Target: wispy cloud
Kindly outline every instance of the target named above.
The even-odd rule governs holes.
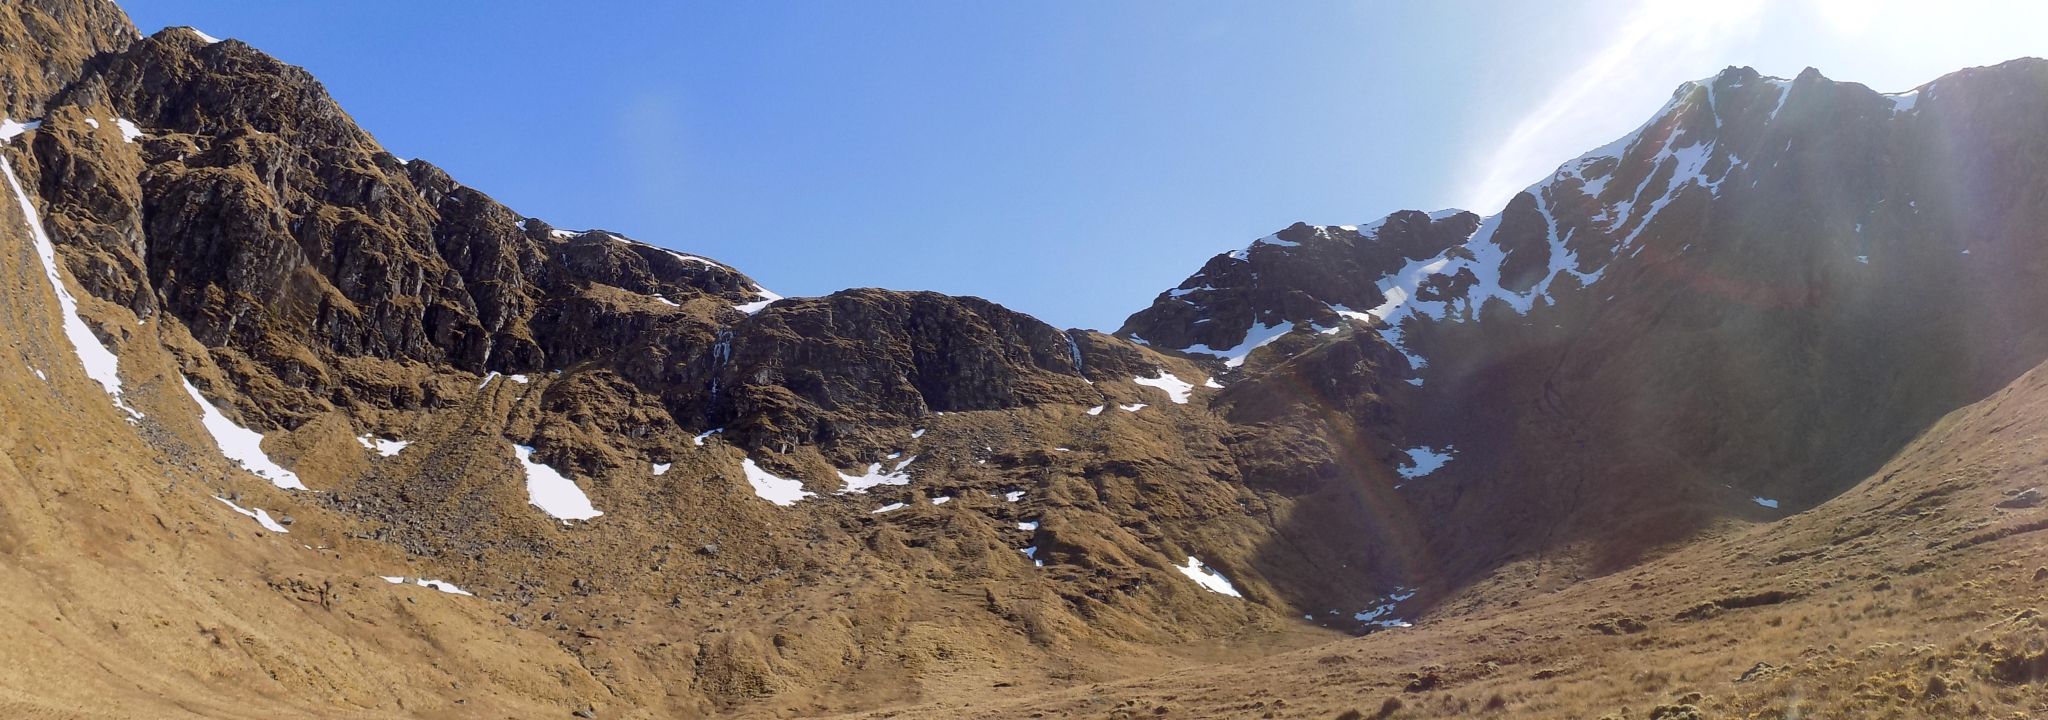
[[[1588,37],[1604,39],[1571,71],[1562,75],[1530,112],[1519,121],[1492,152],[1480,155],[1460,193],[1465,207],[1484,214],[1500,209],[1516,192],[1545,176],[1562,162],[1625,133],[1657,107],[1680,82],[1711,73],[1728,48],[1754,32],[1767,3],[1763,0],[1646,0],[1608,27],[1589,27]]]

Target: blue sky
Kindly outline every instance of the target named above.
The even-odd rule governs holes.
[[[1469,208],[1486,214],[1560,162],[1633,129],[1680,84],[1737,63],[1787,78],[1810,64],[1832,77],[1899,92],[1958,68],[2047,53],[2048,2],[1872,0],[1293,2],[739,2],[276,2],[272,0],[131,0],[123,4],[144,32],[181,24],[245,41],[318,75],[344,107],[396,155],[427,159],[519,211],[567,228],[600,227],[725,261],[784,295],[815,295],[860,285],[984,296],[1058,325],[1111,329],[1216,254],[1295,222],[1362,223],[1397,209]]]

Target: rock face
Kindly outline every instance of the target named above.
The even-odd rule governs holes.
[[[1615,549],[1668,540],[1760,496],[1804,506],[1828,498],[1871,470],[1941,414],[1983,397],[2048,357],[2048,337],[2021,318],[2046,297],[2032,277],[2048,256],[2041,234],[2043,187],[2036,158],[2048,157],[2048,135],[2024,118],[2048,100],[2048,62],[2024,60],[1952,74],[1908,93],[1885,95],[1811,71],[1786,81],[1737,67],[1680,88],[1660,112],[1634,133],[1567,163],[1488,218],[1438,213],[1463,238],[1417,244],[1418,212],[1357,230],[1297,226],[1217,259],[1128,321],[1120,333],[1165,348],[1240,364],[1249,344],[1302,322],[1287,353],[1255,354],[1241,374],[1296,373],[1291,356],[1314,357],[1313,330],[1333,331],[1332,315],[1376,331],[1410,361],[1394,378],[1415,386],[1362,426],[1394,440],[1380,450],[1397,466],[1408,448],[1456,448],[1453,460],[1412,496],[1445,522],[1433,543],[1459,572],[1477,573],[1536,544],[1591,539]],[[1344,264],[1357,247],[1380,248],[1380,263]]]
[[[171,28],[96,60],[52,102],[52,122],[33,139],[51,209],[68,243],[92,251],[68,257],[91,291],[148,317],[160,309],[180,320],[200,342],[253,364],[235,384],[246,386],[281,380],[260,403],[287,427],[305,419],[305,412],[364,402],[408,407],[426,398],[363,394],[358,360],[419,364],[473,373],[557,369],[626,347],[684,344],[702,351],[716,327],[744,316],[737,308],[765,297],[753,280],[714,261],[635,242],[613,233],[561,231],[519,216],[425,162],[405,162],[387,154],[343,113],[309,75],[234,41],[210,42],[189,29]],[[113,134],[117,118],[141,133],[126,143]]]
[[[1271,542],[1301,499],[1239,482],[1228,424],[1206,410],[1217,390],[1198,366],[1098,332],[1059,329],[981,299],[871,289],[784,300],[722,263],[600,230],[566,231],[514,212],[428,163],[387,154],[305,73],[243,44],[176,27],[81,56],[27,105],[41,122],[1,149],[24,180],[23,200],[49,230],[64,281],[83,297],[86,324],[124,359],[141,417],[103,429],[177,465],[152,493],[256,504],[343,557],[293,567],[373,581],[401,565],[475,593],[506,619],[488,625],[514,646],[581,647],[574,683],[603,684],[629,702],[687,716],[729,711],[854,710],[914,697],[916,680],[875,686],[873,675],[917,657],[938,677],[986,671],[997,657],[1019,684],[1106,673],[1133,658],[1169,659],[1176,643],[1253,632],[1291,643],[1324,629],[1285,623],[1295,604],[1357,605],[1378,594],[1364,548],[1340,528],[1289,546]],[[269,484],[236,468],[252,455],[289,469],[312,490],[266,496]],[[346,659],[323,656],[356,635],[341,629],[330,649],[248,671],[277,678]],[[310,593],[308,581],[264,576],[262,583]],[[385,558],[380,569],[344,558]]]
[[[8,118],[39,118],[48,99],[77,76],[80,68],[89,58],[120,50],[140,36],[128,19],[112,2],[71,0],[23,0],[0,7],[0,47],[6,50],[0,60],[0,108]]]
[[[873,428],[899,429],[934,412],[997,410],[1044,404],[1092,405],[1099,398],[1080,373],[1086,358],[1070,347],[1068,335],[1042,322],[980,299],[867,289],[779,303],[721,334],[700,365],[704,381],[688,383],[710,424],[764,446],[773,443],[829,446]]]
[[[406,711],[463,714],[447,680],[347,640],[374,627],[422,628],[431,665],[486,679],[509,717],[586,710],[599,694],[670,715],[827,713],[883,707],[999,672],[1009,682],[1044,688],[1182,662],[1188,640],[1277,648],[1398,626],[1516,560],[1544,556],[1548,581],[1606,569],[1718,519],[1765,517],[1828,499],[1933,423],[2048,359],[2048,337],[2031,318],[2048,298],[2048,179],[2048,64],[2031,60],[1955,73],[1908,94],[1885,95],[1808,72],[1789,82],[1737,68],[1683,87],[1637,132],[1567,163],[1493,214],[1401,211],[1361,227],[1295,225],[1211,261],[1111,334],[1060,329],[982,299],[869,288],[785,300],[723,263],[601,230],[567,231],[509,209],[429,163],[389,155],[306,73],[243,44],[176,27],[140,39],[115,7],[90,0],[32,0],[0,9],[8,114],[41,120],[0,147],[25,187],[20,199],[46,228],[89,330],[122,358],[141,417],[97,417],[69,384],[49,380],[51,299],[9,285],[9,342],[25,360],[0,376],[0,400],[54,410],[38,427],[77,417],[97,442],[155,462],[118,467],[90,498],[147,497],[150,540],[211,561],[207,567],[330,608],[332,589],[299,575],[374,580],[402,564],[464,587],[484,610],[421,623],[408,611],[327,617],[296,652],[213,660],[250,679],[321,676],[334,665],[402,668],[324,688],[363,708],[401,702],[358,689],[401,687]],[[308,540],[250,570],[236,547],[182,531],[248,493]],[[287,493],[243,471],[223,423],[267,436],[252,451],[294,471],[312,491]],[[464,655],[453,626],[519,652]],[[175,643],[131,649],[170,665],[192,659]],[[11,508],[75,503],[31,485]],[[251,617],[297,617],[250,599]],[[5,257],[33,257],[11,229]],[[50,432],[2,444],[40,449]]]
[[[1362,310],[1379,306],[1387,300],[1375,282],[1411,264],[1436,257],[1471,236],[1479,218],[1462,210],[1433,214],[1403,210],[1364,227],[1294,225],[1256,241],[1243,250],[1217,255],[1178,287],[1160,294],[1152,306],[1129,317],[1118,334],[1139,338],[1155,347],[1215,351],[1236,361],[1250,346],[1302,323],[1329,327],[1342,321],[1338,313],[1347,307]]]

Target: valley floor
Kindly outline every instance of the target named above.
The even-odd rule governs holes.
[[[1656,719],[1723,718],[2038,717],[2048,712],[2048,619],[2041,616],[2048,590],[2048,514],[2035,489],[2048,481],[2048,373],[2039,368],[1983,402],[1955,412],[1858,488],[1812,510],[1770,524],[1731,525],[1639,567],[1537,594],[1530,563],[1510,567],[1415,626],[1255,660],[1021,697],[991,691],[975,697],[851,716],[866,718],[1162,717],[1359,718],[1502,717]]]

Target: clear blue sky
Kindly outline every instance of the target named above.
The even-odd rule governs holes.
[[[728,262],[784,295],[816,295],[859,285],[983,296],[1061,325],[1111,329],[1218,253],[1295,222],[1361,223],[1401,208],[1467,207],[1485,213],[1562,161],[1634,128],[1680,83],[1737,63],[1787,78],[1807,65],[1887,91],[1904,90],[1955,68],[2048,52],[2040,2],[1962,2],[1936,10],[1903,0],[1857,0],[1308,2],[705,2],[133,0],[123,3],[143,32],[181,24],[245,41],[316,74],[350,113],[398,156],[425,158],[519,211],[567,228],[601,227]]]

